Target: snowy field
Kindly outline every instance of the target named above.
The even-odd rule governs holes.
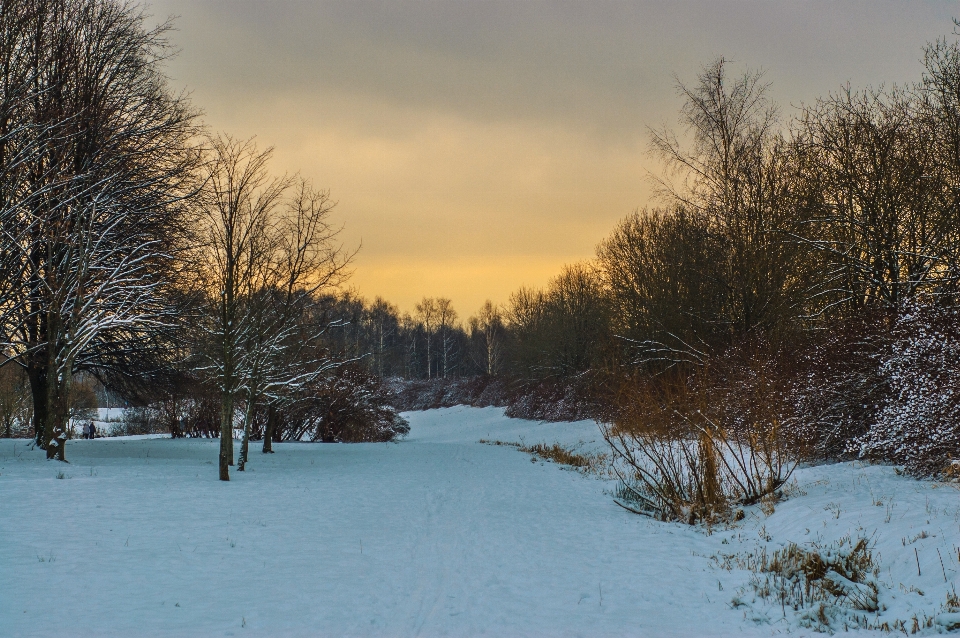
[[[898,477],[892,468],[844,464],[799,470],[791,496],[768,515],[754,507],[736,527],[712,531],[653,521],[622,510],[609,497],[614,483],[537,460],[510,447],[480,444],[479,439],[576,444],[599,451],[601,442],[594,423],[541,424],[505,418],[499,409],[455,408],[408,414],[412,434],[399,444],[278,444],[274,455],[253,454],[248,473],[233,472],[230,484],[217,481],[217,441],[128,438],[70,441],[67,465],[46,461],[24,441],[0,440],[0,636],[729,636],[808,635],[789,609],[750,598],[747,571],[722,569],[715,557],[778,547],[787,542],[827,544],[845,535],[870,537],[881,566],[880,618],[936,618],[960,570],[960,492],[955,487]]]

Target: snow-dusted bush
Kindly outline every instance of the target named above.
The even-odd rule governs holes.
[[[918,305],[905,312],[896,322],[891,332],[893,340],[891,347],[881,360],[879,370],[888,389],[887,397],[869,431],[855,440],[850,447],[863,457],[889,461],[904,465],[910,473],[921,476],[932,476],[950,472],[953,468],[951,461],[960,459],[960,316],[956,310]]]
[[[384,394],[390,404],[400,411],[424,410],[461,405],[470,405],[476,407],[496,406],[501,407],[509,404],[507,383],[498,377],[484,376],[439,378],[430,380],[393,378],[385,380],[382,385]]]
[[[409,433],[409,425],[388,402],[388,394],[382,387],[379,379],[356,366],[346,365],[335,369],[332,374],[304,387],[298,396],[274,406],[274,427],[271,441],[374,442],[390,441]],[[252,418],[251,439],[263,439],[270,413],[269,405],[256,408]]]
[[[312,440],[328,442],[378,442],[389,441],[409,434],[410,426],[384,399],[379,380],[374,376],[356,367],[344,366],[333,375],[320,384],[315,395],[309,401],[310,413],[318,417],[310,435]]]
[[[818,461],[850,457],[849,443],[865,433],[876,420],[888,392],[887,382],[878,367],[890,341],[888,321],[883,316],[837,322],[812,338],[795,357],[793,378],[789,384],[796,417],[791,424],[791,436],[797,449],[805,458]]]
[[[572,378],[556,380],[546,380],[518,385],[512,394],[505,413],[509,417],[543,421],[574,421],[588,419],[602,419],[607,410],[593,379],[588,374]]]

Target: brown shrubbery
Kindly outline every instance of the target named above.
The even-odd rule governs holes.
[[[355,366],[345,365],[338,368],[329,376],[319,380],[307,388],[294,400],[275,406],[275,423],[272,434],[272,441],[363,442],[385,442],[404,436],[409,432],[409,424],[388,404],[379,379]],[[262,440],[265,435],[270,408],[265,406],[254,413],[251,439]]]
[[[667,520],[714,521],[731,514],[733,505],[752,505],[777,492],[788,479],[799,458],[792,432],[796,417],[783,378],[773,361],[755,356],[741,358],[732,355],[714,365],[704,366],[687,375],[646,377],[625,385],[616,416],[603,430],[613,453],[614,469],[621,479],[620,497],[626,507]]]

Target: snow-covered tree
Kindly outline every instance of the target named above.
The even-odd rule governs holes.
[[[137,7],[116,0],[3,1],[0,13],[4,78],[0,130],[0,210],[3,232],[1,251],[5,275],[0,303],[3,308],[0,341],[9,360],[27,370],[33,397],[35,434],[49,456],[63,460],[73,375],[80,370],[98,370],[129,359],[125,350],[147,340],[150,332],[174,320],[162,296],[173,255],[193,188],[195,114],[183,98],[170,92],[160,66],[170,52],[165,37],[169,24],[148,31]]]
[[[880,364],[880,372],[890,390],[875,422],[866,434],[854,442],[853,447],[864,457],[893,461],[904,465],[913,474],[929,476],[957,469],[951,463],[960,460],[960,315],[957,310],[914,305],[899,318],[893,330],[893,345]]]
[[[206,168],[206,184],[197,260],[207,291],[205,370],[221,392],[220,480],[229,480],[228,466],[233,464],[233,431],[236,424],[236,402],[241,400],[245,407],[241,420],[243,435],[240,470],[248,458],[250,422],[256,404],[261,400],[282,401],[284,394],[317,376],[334,364],[316,345],[324,324],[304,321],[320,290],[339,284],[350,258],[335,241],[338,230],[330,224],[329,215],[333,205],[326,192],[314,190],[306,181],[271,176],[266,167],[272,151],[260,151],[253,142],[220,136],[210,139],[210,159]]]

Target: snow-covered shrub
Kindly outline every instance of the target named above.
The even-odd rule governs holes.
[[[321,384],[310,401],[312,412],[321,416],[312,434],[312,440],[321,440],[325,442],[361,442],[388,441],[409,434],[410,426],[391,406],[387,405],[380,389],[380,380],[356,367],[344,366]]]
[[[896,322],[892,331],[892,345],[880,362],[879,370],[888,389],[888,395],[869,431],[857,438],[850,447],[863,457],[889,461],[904,465],[910,473],[921,476],[933,476],[951,472],[954,460],[960,459],[960,317],[956,310],[917,305],[903,314]]]
[[[409,425],[388,402],[389,398],[379,379],[356,366],[345,365],[337,368],[332,375],[319,380],[304,389],[295,400],[286,402],[275,408],[277,412],[273,441],[372,442],[390,441],[409,433]],[[260,405],[253,415],[252,439],[262,439],[265,433],[269,407]]]
[[[796,417],[791,424],[791,436],[799,452],[806,458],[813,460],[839,459],[850,456],[849,443],[865,433],[876,420],[888,391],[886,380],[880,372],[879,364],[890,343],[889,323],[883,316],[834,323],[810,341],[795,357],[795,374],[790,384]]]
[[[514,387],[505,413],[508,417],[542,421],[574,421],[588,419],[601,419],[607,410],[594,379],[589,374],[566,379],[550,379],[526,383],[517,383]]]
[[[390,404],[398,410],[405,411],[423,410],[462,405],[470,405],[476,407],[496,406],[501,407],[509,403],[507,385],[505,381],[497,377],[484,376],[439,378],[430,380],[393,378],[385,379],[382,385],[383,391]]]

